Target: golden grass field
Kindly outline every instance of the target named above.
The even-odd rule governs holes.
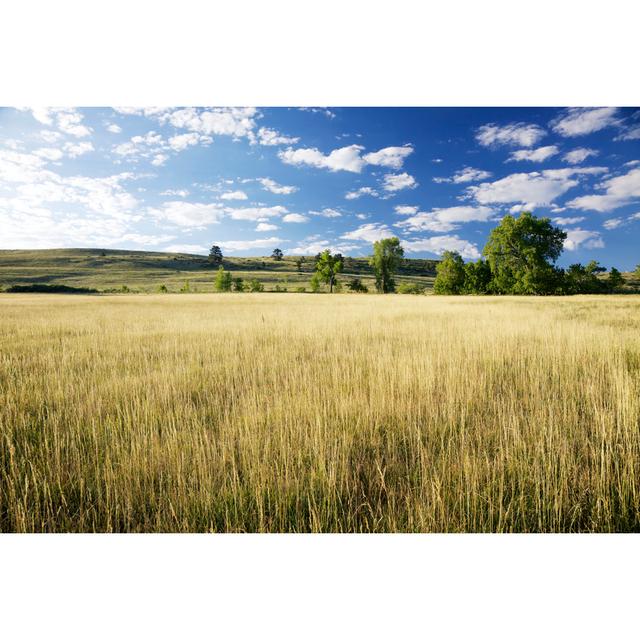
[[[0,294],[0,530],[22,532],[573,532],[640,531],[640,297],[493,298],[375,295],[240,294],[149,296],[64,296]]]

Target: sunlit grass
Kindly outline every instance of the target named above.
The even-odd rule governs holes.
[[[0,294],[0,531],[640,531],[640,298],[632,296],[557,298],[440,298],[432,296],[399,296],[236,294],[78,297]]]

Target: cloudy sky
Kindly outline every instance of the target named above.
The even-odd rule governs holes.
[[[466,259],[478,259],[489,231],[503,215],[527,209],[551,218],[569,233],[561,264],[593,259],[628,270],[640,262],[640,108],[577,108],[178,108],[0,109],[0,249],[71,247],[99,247],[206,253],[211,244],[219,244],[227,255],[268,255],[276,246],[290,254],[314,254],[326,247],[354,256],[370,254],[372,241],[391,235],[400,236],[408,257],[435,257],[448,248],[459,251]]]

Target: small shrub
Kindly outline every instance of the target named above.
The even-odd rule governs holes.
[[[242,292],[245,290],[245,286],[242,278],[238,277],[236,277],[233,281],[233,290],[237,292]]]
[[[398,293],[403,294],[410,294],[419,295],[424,294],[425,290],[425,286],[421,284],[404,282],[399,285],[398,289]]]
[[[130,288],[125,284],[120,288],[120,292],[123,293],[130,293]]]
[[[252,279],[249,283],[249,290],[252,292],[263,292],[264,290],[264,286],[260,281],[256,279]]]
[[[302,286],[300,286],[296,288],[296,292],[300,293],[304,293],[306,291],[306,287]]]
[[[352,278],[347,285],[349,289],[353,292],[358,292],[367,293],[369,289],[361,282],[360,278]]]
[[[191,291],[191,287],[189,281],[186,281],[179,291],[182,293],[190,293]]]
[[[167,286],[163,284],[159,286],[157,290],[158,293],[168,293],[168,288],[166,287]]]

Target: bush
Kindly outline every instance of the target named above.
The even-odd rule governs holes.
[[[215,284],[215,290],[219,292],[229,292],[232,288],[233,280],[230,272],[225,270],[222,266],[220,266],[216,277]]]
[[[304,293],[306,291],[306,287],[302,286],[300,286],[296,288],[296,292],[300,293]]]
[[[130,293],[131,290],[130,289],[127,285],[122,285],[121,289],[120,290],[121,293]]]
[[[310,282],[310,288],[313,293],[317,293],[320,291],[321,285],[320,279],[317,273],[315,273]]]
[[[166,285],[162,284],[157,288],[158,293],[168,293],[168,289],[167,289]]]
[[[190,293],[191,291],[191,289],[189,281],[186,281],[182,287],[180,288],[180,292],[183,293]]]
[[[15,285],[9,286],[6,290],[7,293],[57,293],[80,294],[89,294],[100,293],[97,289],[81,287],[75,287],[64,285],[29,284],[31,285]],[[0,291],[2,291],[2,287],[0,287]]]
[[[398,287],[398,293],[403,294],[410,294],[419,295],[424,294],[425,290],[425,286],[417,283],[403,282]]]
[[[363,284],[359,278],[352,278],[347,285],[349,289],[353,292],[357,292],[366,293],[368,292],[368,287]]]
[[[242,279],[243,278],[238,277],[233,280],[233,290],[237,292],[243,292],[245,289],[244,283]]]
[[[249,290],[252,292],[263,292],[264,290],[264,286],[260,281],[256,279],[252,279],[249,283]]]

